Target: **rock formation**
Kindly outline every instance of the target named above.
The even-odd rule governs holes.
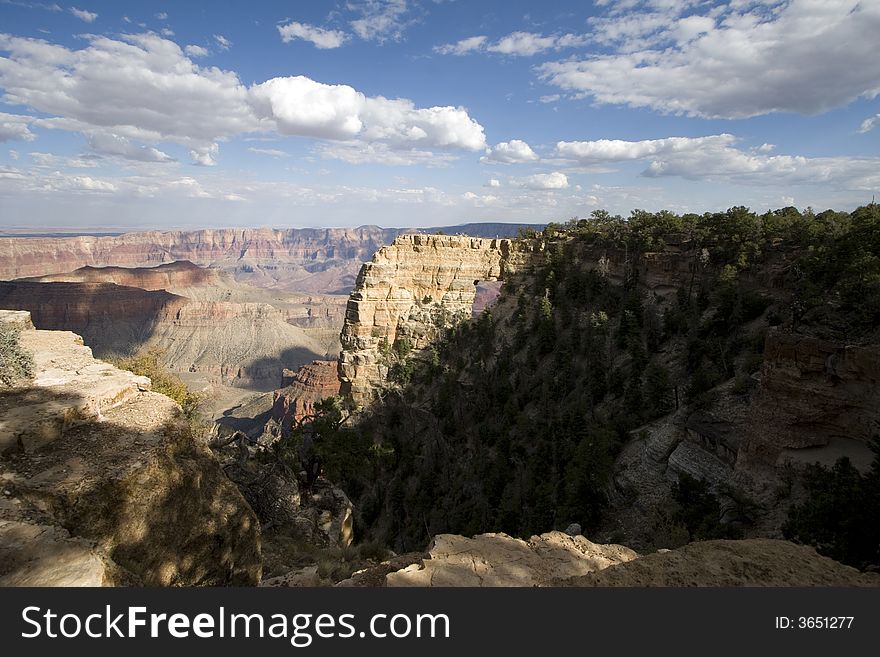
[[[568,536],[560,532],[549,532],[525,541],[502,534],[483,534],[470,538],[448,534],[436,536],[425,554],[402,555],[380,565],[357,572],[337,586],[435,587],[454,586],[496,587],[539,586],[726,586],[880,586],[880,575],[861,572],[820,555],[812,548],[771,539],[723,540],[692,543],[675,550],[665,550],[642,556],[624,546],[593,543],[582,536]],[[276,585],[297,585],[280,582]]]
[[[854,442],[869,443],[874,436],[880,435],[880,350],[875,346],[852,346],[776,330],[768,333],[765,345],[760,388],[754,404],[746,459],[760,459],[772,461],[780,452],[834,444],[841,445]]]
[[[0,238],[0,280],[69,272],[86,265],[95,266],[145,267],[181,260],[188,260],[199,265],[210,265],[234,273],[237,279],[261,286],[317,292],[347,291],[353,282],[359,265],[380,247],[393,239],[400,230],[368,226],[357,228],[333,229],[226,229],[191,231],[144,232],[102,237]]]
[[[228,275],[217,269],[201,267],[191,262],[183,260],[152,267],[128,267],[108,266],[104,267],[84,266],[68,273],[59,273],[22,279],[26,281],[39,282],[108,283],[147,290],[161,290],[172,291],[193,287],[222,286],[226,281]]]
[[[476,284],[480,281],[502,280],[512,273],[534,266],[540,262],[540,243],[518,243],[514,241],[438,235],[401,235],[389,246],[381,248],[362,268],[348,302],[341,338],[343,348],[339,363],[339,375],[342,393],[359,405],[369,403],[376,388],[386,380],[389,371],[381,350],[392,348],[398,340],[405,341],[407,349],[422,349],[436,339],[445,328],[470,317],[476,294]]]
[[[140,584],[153,585],[256,584],[261,576],[259,521],[234,485],[225,477],[210,449],[194,440],[179,419],[180,408],[167,397],[150,391],[150,381],[93,359],[91,351],[74,333],[27,329],[21,333],[21,346],[35,355],[35,378],[30,385],[0,390],[0,476],[3,492],[0,502],[0,585],[87,585]],[[0,321],[24,324],[22,313],[1,312]]]
[[[194,300],[160,289],[145,289],[107,282],[70,282],[0,281],[0,309],[30,310],[36,327],[47,330],[68,330],[78,333],[99,356],[130,354],[140,348],[156,347],[161,351],[164,364],[174,371],[193,374],[210,383],[269,390],[279,387],[284,367],[296,367],[326,353],[333,344],[326,341],[323,329],[304,329],[287,320],[289,315],[308,318],[309,308],[292,302],[288,307],[262,302],[210,300]],[[141,283],[150,287],[166,282],[185,285],[182,291],[198,293],[199,285],[215,290],[214,283],[224,282],[217,271],[202,275],[192,271],[192,265],[176,263],[159,273],[147,268],[130,271],[91,269],[84,277],[103,280],[115,279]],[[245,299],[246,291],[239,286],[222,288]],[[70,275],[49,278],[84,278],[81,270]]]
[[[337,361],[318,360],[303,366],[295,372],[291,372],[284,388],[275,392],[275,400],[271,416],[284,430],[289,429],[290,425],[314,413],[316,404],[326,398],[339,394],[340,384],[337,373]]]

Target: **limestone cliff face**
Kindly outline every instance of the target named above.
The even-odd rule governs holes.
[[[516,242],[512,240],[415,234],[399,236],[390,246],[383,247],[362,267],[349,299],[340,340],[343,348],[339,362],[340,390],[360,406],[369,402],[375,391],[386,379],[388,372],[382,357],[382,349],[393,346],[397,340],[406,340],[408,347],[418,350],[430,344],[444,328],[470,317],[475,298],[477,282],[502,280],[512,273],[539,264],[541,255],[539,242]]]
[[[91,236],[44,238],[0,238],[0,280],[68,272],[87,265],[98,267],[107,266],[135,267],[152,266],[179,260],[188,260],[199,265],[213,265],[235,273],[237,279],[250,281],[266,286],[286,286],[291,282],[298,289],[316,292],[330,292],[350,284],[360,264],[381,246],[391,241],[400,230],[367,226],[358,228],[330,229],[229,229],[132,233],[116,236]]]
[[[262,302],[197,301],[161,290],[149,290],[106,282],[68,282],[0,281],[0,309],[31,311],[34,324],[42,330],[72,330],[100,355],[129,353],[142,347],[156,346],[162,351],[164,364],[175,371],[197,373],[212,383],[272,389],[280,385],[282,369],[295,367],[325,353],[325,346],[302,328],[291,323],[289,316],[309,311],[301,306],[281,308]],[[148,269],[120,275],[125,281],[146,272],[147,282],[159,283],[169,272],[154,274]],[[202,275],[186,273],[185,278],[191,282]],[[181,276],[174,275],[178,282],[187,283]]]
[[[262,567],[259,521],[232,482],[226,478],[210,448],[192,439],[179,419],[180,408],[168,397],[150,391],[150,381],[92,358],[92,351],[74,333],[28,329],[21,333],[21,346],[34,354],[36,378],[29,384],[0,391],[0,480],[4,494],[0,498],[0,585],[62,586],[132,584],[158,585],[253,584],[259,582]],[[0,312],[0,323],[10,319],[21,326],[21,313]]]
[[[289,429],[292,423],[314,413],[316,404],[326,398],[339,394],[340,384],[338,377],[336,361],[317,360],[303,366],[295,372],[291,372],[284,388],[275,392],[275,398],[271,416],[284,430]]]
[[[781,450],[824,446],[835,440],[868,442],[880,432],[880,350],[875,346],[853,346],[780,331],[770,331],[767,336],[759,391],[754,403],[748,443],[745,456],[749,458],[775,456]]]
[[[229,280],[229,275],[217,269],[200,267],[188,261],[178,261],[153,267],[126,268],[113,266],[103,267],[84,266],[69,273],[53,274],[25,279],[29,281],[40,282],[103,283],[111,283],[122,286],[139,288],[145,290],[162,290],[171,291],[184,288],[212,286],[220,286]]]

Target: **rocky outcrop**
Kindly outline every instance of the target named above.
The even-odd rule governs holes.
[[[382,353],[383,349],[393,348],[398,340],[406,343],[406,349],[421,349],[434,341],[445,328],[470,317],[479,281],[501,280],[513,273],[537,265],[542,259],[541,242],[435,235],[403,235],[376,253],[371,261],[364,264],[349,299],[341,335],[342,349],[339,366],[342,393],[359,405],[369,403],[376,389],[387,379],[388,368]]]
[[[570,536],[561,532],[549,532],[525,541],[502,534],[483,534],[470,538],[449,534],[436,535],[423,558],[385,576],[384,585],[390,587],[433,586],[529,587],[553,585],[557,580],[575,577],[637,558],[637,554],[628,548],[618,545],[598,545],[581,536]],[[369,572],[361,572],[340,585],[352,587],[376,582]]]
[[[786,541],[766,539],[718,540],[692,543],[677,549],[661,551],[560,583],[567,586],[688,587],[791,586],[880,586],[880,575],[862,572],[820,555],[811,547],[796,545]]]
[[[753,453],[765,449],[802,448],[827,445],[831,439],[842,438],[868,442],[880,432],[880,349],[874,346],[851,346],[780,331],[770,331],[766,339],[760,389],[754,407],[750,449]]]
[[[664,550],[642,556],[621,545],[592,543],[582,536],[568,536],[560,532],[549,532],[525,541],[502,534],[484,534],[470,538],[454,535],[437,535],[425,555],[403,555],[383,564],[358,572],[338,586],[470,586],[483,587],[506,586],[673,586],[677,587],[792,586],[880,586],[880,575],[861,572],[820,555],[812,548],[771,539],[723,540],[692,543],[675,550]]]
[[[96,360],[75,333],[28,330],[21,333],[21,346],[34,354],[36,379],[29,385],[0,392],[0,484],[3,490],[0,507],[0,583],[36,585],[144,584],[149,585],[256,584],[261,574],[259,522],[235,486],[224,475],[211,451],[193,438],[179,417],[180,409],[171,399],[150,391],[150,381]]]
[[[272,417],[284,430],[288,430],[292,424],[314,413],[316,404],[322,400],[339,394],[340,384],[337,373],[337,361],[317,360],[303,366],[298,371],[289,373],[289,380],[285,381],[285,387],[275,392],[275,400],[272,411]]]

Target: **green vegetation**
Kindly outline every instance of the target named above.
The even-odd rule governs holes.
[[[199,407],[202,402],[201,397],[196,393],[191,392],[182,380],[170,372],[161,362],[162,352],[156,348],[145,350],[133,356],[122,358],[115,358],[109,359],[116,367],[130,371],[137,375],[149,377],[152,382],[152,390],[170,397],[180,405],[186,418],[194,421],[199,416]]]
[[[0,383],[8,387],[32,380],[34,375],[34,362],[32,354],[21,348],[20,343],[20,329],[5,325],[0,325]]]
[[[674,410],[679,404],[710,405],[718,383],[734,379],[733,394],[747,395],[752,385],[750,375],[759,369],[767,325],[855,341],[874,341],[880,315],[880,207],[872,204],[850,214],[784,209],[759,215],[741,207],[705,215],[634,212],[627,219],[597,210],[590,217],[521,234],[543,245],[544,265],[507,279],[497,304],[477,318],[450,329],[432,348],[414,353],[405,342],[385,346],[392,380],[382,399],[352,427],[337,426],[324,440],[323,466],[355,501],[358,531],[397,550],[420,549],[435,533],[502,531],[522,537],[579,522],[588,534],[600,525],[614,460],[633,430]],[[676,489],[677,509],[670,521],[693,539],[737,535],[750,512],[750,502],[684,479]],[[660,275],[676,284],[650,293],[644,277]],[[722,520],[720,497],[737,513]]]
[[[783,530],[785,538],[813,545],[823,554],[841,562],[863,569],[880,566],[880,524],[877,520],[880,509],[880,439],[874,439],[875,456],[868,474],[861,474],[847,458],[841,458],[831,469],[813,463],[807,471],[805,482],[809,497],[807,501],[792,508]]]

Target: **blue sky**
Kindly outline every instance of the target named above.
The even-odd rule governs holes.
[[[632,208],[703,212],[744,204],[758,210],[787,206],[847,209],[866,203],[880,188],[880,0],[678,0],[558,1],[372,0],[365,2],[44,2],[0,0],[0,228],[111,230],[245,226],[420,226],[479,221],[543,222],[565,220],[602,208],[627,215]]]

